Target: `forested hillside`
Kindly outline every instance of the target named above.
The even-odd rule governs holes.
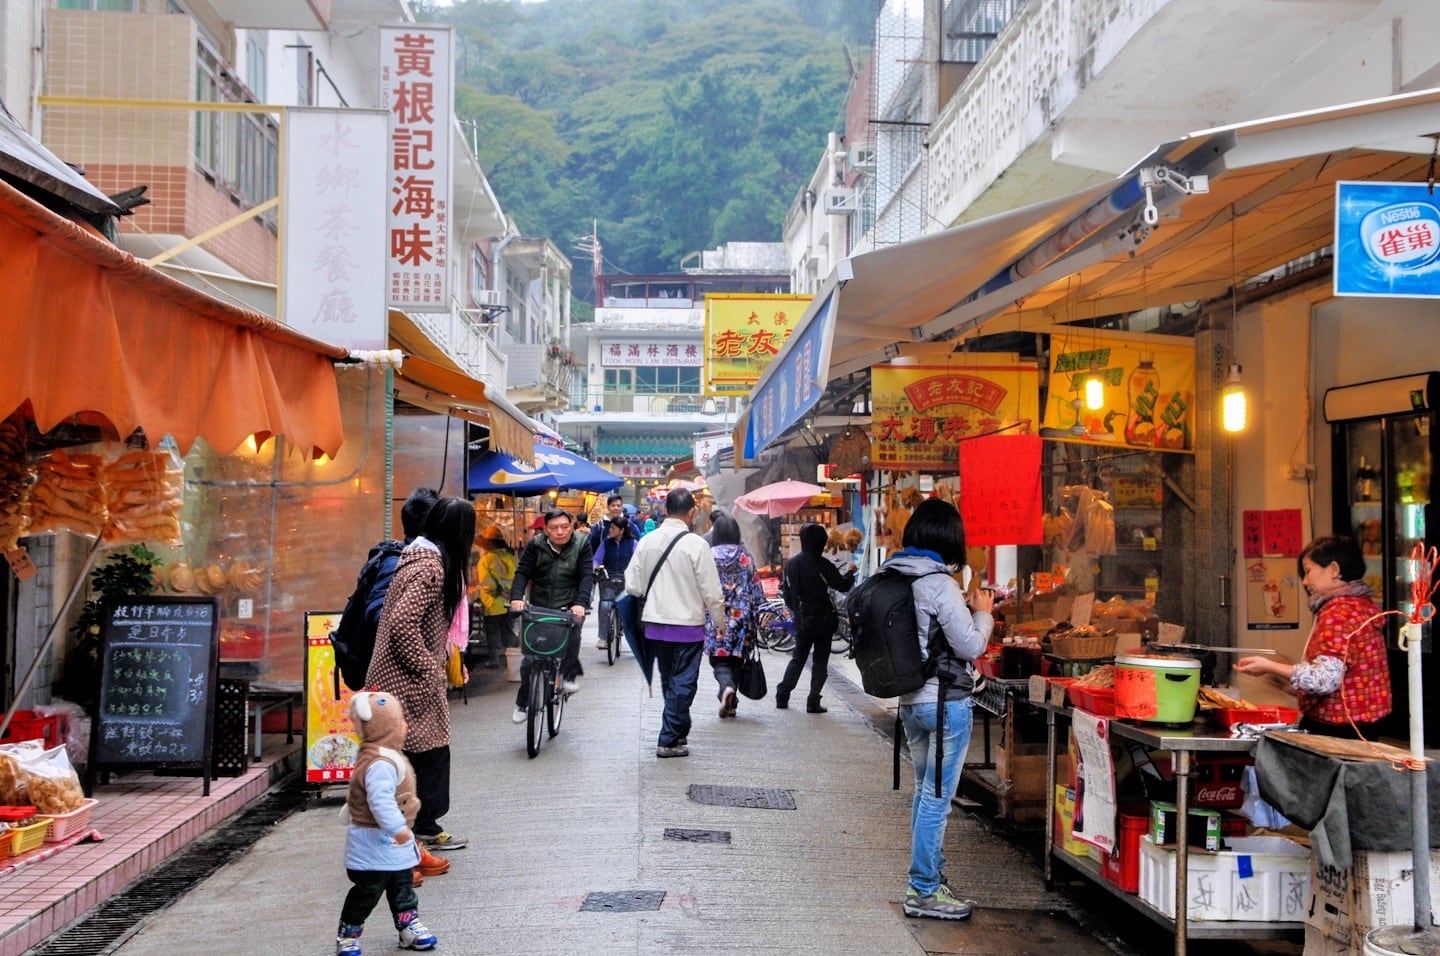
[[[575,241],[596,231],[603,247],[606,273],[675,272],[685,255],[730,241],[777,241],[789,203],[813,171],[828,132],[840,129],[852,62],[862,60],[877,0],[553,0],[525,4],[504,0],[458,0],[449,8],[417,5],[417,17],[456,25],[458,106],[463,122],[472,123],[479,158],[502,205],[527,235],[547,235],[575,261],[574,293],[581,302],[592,299],[590,257]]]

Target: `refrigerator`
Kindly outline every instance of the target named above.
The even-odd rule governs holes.
[[[1366,559],[1366,576],[1382,609],[1409,613],[1413,607],[1411,554],[1416,543],[1427,550],[1440,542],[1440,516],[1435,513],[1436,486],[1432,467],[1436,459],[1437,411],[1440,407],[1440,372],[1430,372],[1331,388],[1324,395],[1325,418],[1332,428],[1333,532],[1355,536]],[[1397,736],[1405,736],[1409,710],[1406,654],[1398,648],[1401,619],[1391,614],[1385,622],[1395,706],[1386,729]],[[1426,742],[1432,746],[1440,739],[1436,716],[1440,690],[1430,624],[1423,628],[1423,667]]]

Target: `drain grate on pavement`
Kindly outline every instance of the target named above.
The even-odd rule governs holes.
[[[612,913],[658,911],[665,896],[665,891],[655,890],[629,890],[631,891],[593,892],[588,894],[580,907],[580,912],[603,912]]]
[[[663,839],[683,842],[717,844],[731,844],[731,831],[676,828],[665,828],[663,835]]]
[[[687,795],[692,801],[706,805],[760,809],[793,810],[797,808],[793,795],[789,790],[778,788],[769,788],[691,784]]]

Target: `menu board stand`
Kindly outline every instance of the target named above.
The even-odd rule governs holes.
[[[100,656],[101,686],[92,732],[86,783],[87,792],[93,791],[96,776],[106,770],[146,766],[197,767],[202,772],[204,796],[209,796],[213,773],[214,693],[217,684],[219,616],[217,597],[152,596],[132,597],[103,608]]]

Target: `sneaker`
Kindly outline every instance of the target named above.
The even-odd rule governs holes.
[[[416,917],[399,929],[399,947],[403,949],[422,950],[429,950],[435,948],[438,943],[438,938]]]
[[[955,899],[943,884],[931,895],[922,897],[913,887],[907,889],[903,906],[904,914],[908,917],[921,917],[948,920],[964,920],[969,918],[973,912],[974,901]]]
[[[659,758],[684,757],[689,755],[688,746],[683,743],[680,743],[673,746],[657,746],[655,755]]]
[[[719,711],[719,717],[724,718],[732,718],[735,716],[737,704],[737,697],[735,689],[727,687],[723,692],[721,699],[721,705]]]
[[[424,876],[436,876],[445,874],[451,867],[450,861],[431,854],[424,846],[419,846],[420,861],[416,871]]]
[[[417,835],[418,842],[428,849],[441,851],[464,849],[468,844],[468,839],[442,830],[439,834],[429,835]]]
[[[595,645],[596,648],[602,650],[608,650],[609,646],[609,642],[604,640],[598,640]]]
[[[524,723],[527,718],[527,709],[523,707],[517,707],[512,714],[512,721],[517,724]]]
[[[572,695],[578,692],[580,688],[579,677],[562,681],[562,692],[568,695]]]
[[[360,939],[354,938],[343,937],[336,940],[336,952],[337,956],[362,956],[362,952]]]

